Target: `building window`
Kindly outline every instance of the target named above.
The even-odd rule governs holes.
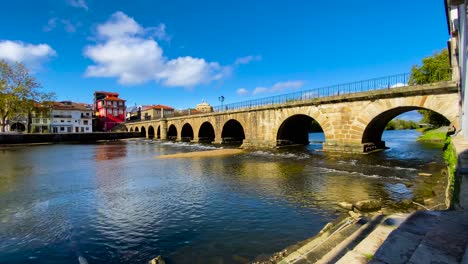
[[[60,131],[65,131],[65,127],[60,127]]]
[[[42,119],[42,121],[45,125],[46,124],[48,123],[47,120],[47,119]]]
[[[119,109],[119,114],[123,114],[123,109]]]
[[[65,120],[60,120],[61,123],[65,122],[63,121]]]
[[[67,127],[67,132],[71,133],[72,131],[72,127]]]
[[[35,121],[33,122],[37,123],[40,123],[40,119],[38,118],[34,119]]]
[[[112,109],[107,109],[107,114],[112,114]]]
[[[110,106],[112,105],[112,102],[111,101],[107,101],[107,105]]]
[[[117,106],[117,102],[115,100],[113,103],[114,106]]]
[[[88,125],[88,120],[84,120],[83,123],[84,125]]]
[[[89,127],[86,127],[86,131],[89,131]]]

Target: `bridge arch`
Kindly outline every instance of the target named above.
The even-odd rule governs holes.
[[[151,124],[148,128],[148,137],[149,139],[153,139],[155,137],[155,133],[154,129],[152,125]]]
[[[305,145],[309,144],[309,132],[323,132],[323,129],[319,123],[315,119],[308,115],[304,114],[296,114],[286,118],[281,124],[277,130],[276,139],[276,145],[279,146],[290,145],[294,145],[298,144],[301,145]]]
[[[360,139],[362,144],[364,144],[364,151],[366,151],[366,145],[372,144],[378,149],[385,147],[385,142],[382,141],[382,135],[388,122],[397,116],[403,113],[415,110],[429,110],[438,113],[443,116],[457,129],[459,129],[458,112],[457,107],[453,107],[454,101],[445,99],[437,95],[428,95],[424,96],[419,96],[415,98],[399,98],[379,100],[370,103],[361,112],[361,116],[354,121],[351,127],[355,136],[351,135],[352,138],[356,137]]]
[[[158,125],[156,133],[156,139],[161,139],[161,127],[162,126]]]
[[[143,137],[147,137],[146,128],[143,126],[142,125],[140,132],[141,136]]]
[[[135,127],[135,132],[139,132],[139,128],[137,127]]]
[[[244,128],[243,127],[240,122],[234,119],[231,119],[224,123],[221,134],[222,142],[223,143],[229,143],[242,144],[242,143],[245,138]]]
[[[194,136],[193,128],[192,127],[189,123],[185,123],[182,128],[181,131],[181,140],[184,141],[189,141],[193,140]]]
[[[173,124],[171,124],[168,129],[167,134],[167,139],[170,140],[177,140],[177,129],[175,125]]]
[[[132,132],[133,132],[133,127],[130,127],[129,131]]]
[[[366,127],[363,132],[362,139],[362,143],[377,143],[381,144],[383,132],[384,132],[387,125],[390,121],[401,114],[411,111],[416,110],[425,110],[434,111],[426,108],[406,106],[404,107],[397,107],[383,112],[372,119]],[[442,115],[446,118],[448,123],[452,123],[446,116]],[[434,112],[441,114],[435,111]]]
[[[215,139],[215,131],[213,125],[208,121],[206,121],[200,126],[198,134],[198,138],[200,142],[213,142]]]

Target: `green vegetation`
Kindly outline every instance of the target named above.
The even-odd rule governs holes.
[[[443,142],[446,140],[447,136],[447,132],[439,130],[440,129],[430,129],[428,130],[424,130],[422,135],[418,138],[418,140],[423,141],[438,141]]]
[[[435,127],[447,126],[450,125],[450,121],[442,115],[436,112],[429,110],[418,110],[419,113],[423,115],[421,122],[424,123],[429,124]]]
[[[368,262],[372,260],[374,257],[374,255],[372,254],[364,254],[365,257]]]
[[[414,85],[431,83],[439,81],[444,81],[451,80],[451,68],[448,51],[447,49],[443,49],[440,53],[436,52],[434,55],[426,57],[422,60],[422,66],[414,65],[411,70],[411,73],[409,81],[409,85]]]
[[[397,130],[410,129],[414,129],[418,128],[418,124],[414,121],[397,119],[393,119],[386,125],[385,129],[388,130]]]
[[[22,115],[30,117],[32,112],[36,108],[37,104],[45,101],[49,101],[54,97],[54,93],[44,93],[39,90],[40,86],[34,77],[30,76],[29,70],[21,63],[9,63],[4,60],[0,60],[0,121],[1,131],[5,133],[6,120],[14,118],[19,115]]]
[[[459,187],[460,185],[458,177],[455,177],[455,173],[457,162],[457,154],[453,145],[451,141],[451,137],[447,137],[445,144],[444,159],[448,167],[448,175],[447,198],[448,202],[449,200],[449,205],[450,209],[453,209],[453,205],[459,202]]]
[[[323,132],[323,130],[319,124],[316,120],[312,120],[312,122],[309,129],[309,132]]]

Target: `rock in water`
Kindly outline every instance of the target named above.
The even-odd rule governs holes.
[[[360,218],[362,215],[360,213],[352,212],[354,211],[349,211],[348,213],[352,218],[356,220]]]
[[[87,260],[85,260],[87,259],[81,256],[79,256],[78,259],[79,264],[88,264]]]
[[[162,256],[157,256],[157,257],[149,261],[149,264],[165,264],[167,263],[163,260]]]
[[[433,175],[429,173],[428,173],[418,173],[418,176],[427,177],[429,177]]]
[[[341,202],[337,204],[339,205],[337,206],[341,206],[340,207],[348,210],[352,210],[353,209],[353,205],[350,203],[345,202]]]
[[[365,200],[357,202],[354,206],[360,211],[368,211],[366,212],[372,211],[376,211],[380,209],[381,209],[382,204],[380,200],[372,199],[368,199],[370,200]]]

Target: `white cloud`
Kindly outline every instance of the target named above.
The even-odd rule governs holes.
[[[56,52],[49,45],[45,44],[39,44],[37,45],[20,42],[21,41],[0,40],[0,59],[4,59],[8,61],[15,62],[21,62],[34,69],[40,68],[41,64],[46,61],[51,57],[56,55]]]
[[[83,54],[94,61],[95,65],[89,66],[86,71],[86,76],[99,77],[117,77],[120,84],[138,84],[153,81],[161,82],[164,86],[179,86],[190,87],[220,79],[229,74],[229,67],[224,67],[215,62],[208,62],[204,59],[188,56],[169,59],[163,56],[163,50],[153,38],[168,40],[165,24],[161,24],[157,27],[144,28],[133,19],[122,12],[115,12],[107,22],[97,26],[97,43],[86,47]]]
[[[80,26],[80,23],[75,24],[71,21],[67,19],[60,19],[56,17],[49,19],[47,25],[46,24],[43,28],[43,31],[48,32],[49,32],[55,29],[59,26],[63,26],[63,30],[64,30],[69,33],[73,33],[76,32],[78,26]]]
[[[76,28],[77,26],[73,24],[70,20],[64,19],[62,19],[61,22],[63,24],[64,28],[65,31],[69,33],[73,33],[76,32]]]
[[[237,58],[235,62],[233,63],[236,65],[249,64],[249,63],[254,61],[258,61],[262,60],[262,57],[260,55],[256,55],[254,56],[250,55],[248,56]]]
[[[289,90],[295,90],[300,88],[304,85],[304,81],[288,81],[286,82],[279,82],[270,87],[257,87],[253,90],[252,94],[254,95],[264,93],[278,93],[285,92]]]
[[[85,1],[86,0],[67,0],[67,2],[70,6],[78,8],[82,8],[83,9],[88,10],[88,7]]]
[[[407,86],[407,84],[403,83],[397,83],[393,85],[389,88],[403,87]]]
[[[248,94],[250,92],[245,88],[241,88],[237,89],[236,93],[241,96],[244,96]]]
[[[43,31],[44,31],[48,32],[51,31],[56,28],[57,24],[57,18],[51,18],[50,20],[49,18],[47,25],[43,27]]]

